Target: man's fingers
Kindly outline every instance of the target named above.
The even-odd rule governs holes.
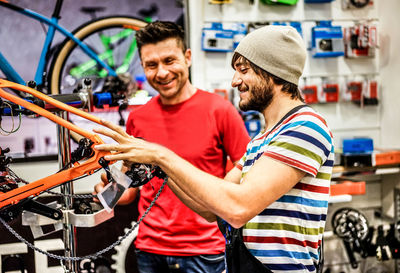
[[[97,128],[93,129],[94,132],[107,136],[111,138],[117,142],[119,143],[123,143],[126,138],[127,137],[123,136],[117,132],[108,129],[100,128]]]
[[[100,192],[104,187],[104,183],[98,183],[100,184],[96,184],[94,187],[94,191],[96,194]]]
[[[93,131],[100,134],[113,138],[113,132],[110,130],[102,128],[94,128]]]
[[[107,160],[111,161],[128,160],[128,162],[130,157],[129,154],[123,153],[119,153],[117,154],[106,155],[103,157]]]
[[[118,153],[125,152],[131,149],[132,148],[128,145],[121,144],[98,144],[100,145],[95,145],[94,148],[98,150],[105,151],[109,151]]]
[[[117,148],[115,148],[119,145],[111,144],[98,144],[100,145],[96,145],[93,147],[97,150],[104,151],[116,151]]]
[[[125,130],[121,127],[109,121],[101,119],[101,124],[110,129],[117,132],[118,133],[122,136],[125,137],[129,137],[129,133],[128,135]]]
[[[104,184],[108,183],[107,174],[106,173],[102,173],[101,175],[101,179]]]

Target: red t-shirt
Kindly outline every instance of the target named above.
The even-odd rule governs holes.
[[[224,177],[227,155],[234,161],[240,160],[250,139],[240,116],[231,103],[225,100],[221,96],[200,90],[198,90],[193,96],[184,102],[174,105],[162,105],[158,95],[146,104],[132,111],[129,116],[127,123],[127,132],[136,137],[141,137],[148,141],[160,144],[170,149],[197,167],[209,173],[219,177]],[[173,193],[170,189],[166,186],[147,216],[143,220],[139,227],[139,231],[136,240],[136,248],[147,252],[164,255],[182,255],[215,254],[222,253],[225,248],[225,242],[215,223],[210,223],[184,205]],[[142,187],[138,207],[141,216],[154,198],[163,181],[156,178]]]

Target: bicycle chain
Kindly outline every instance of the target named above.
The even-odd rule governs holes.
[[[75,262],[87,259],[95,259],[101,255],[109,251],[118,245],[132,233],[142,221],[147,214],[148,214],[150,210],[154,205],[166,184],[168,180],[168,177],[165,177],[163,183],[158,191],[156,195],[145,212],[140,218],[135,225],[132,226],[125,234],[112,244],[105,248],[95,253],[84,256],[80,256],[70,257],[53,254],[43,250],[35,246],[24,238],[11,227],[4,219],[0,217],[0,221],[9,232],[15,236],[19,240],[25,244],[31,249],[47,256],[54,259],[59,260],[62,265],[62,261],[73,261]]]

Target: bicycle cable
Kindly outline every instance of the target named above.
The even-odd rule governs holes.
[[[15,124],[14,123],[14,113],[11,104],[7,102],[3,101],[2,103],[6,104],[10,108],[10,112],[12,121],[12,126],[10,131],[8,131],[2,128],[1,123],[0,121],[0,134],[4,136],[7,136],[18,131],[20,128],[22,121],[22,114],[20,113],[18,114],[19,120],[18,128],[14,129]],[[19,109],[21,109],[21,106],[19,106]],[[0,120],[1,122],[1,117]]]
[[[87,259],[91,259],[93,260],[97,258],[101,255],[109,251],[118,245],[132,233],[138,226],[149,212],[154,205],[159,196],[164,188],[168,180],[168,177],[165,177],[163,182],[158,191],[156,195],[144,213],[136,223],[121,237],[113,243],[107,247],[95,253],[83,256],[78,256],[70,257],[53,254],[43,250],[35,246],[24,238],[18,233],[0,216],[0,221],[7,230],[12,234],[19,240],[25,244],[31,249],[47,256],[54,259],[59,260],[62,266],[62,261],[79,261]]]

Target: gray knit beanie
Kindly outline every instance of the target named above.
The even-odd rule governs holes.
[[[302,74],[306,58],[306,49],[300,34],[292,26],[282,26],[268,25],[251,32],[241,40],[235,51],[237,52],[256,65],[268,72],[287,81],[298,85],[299,78]]]

